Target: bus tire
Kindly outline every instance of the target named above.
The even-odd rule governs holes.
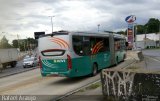
[[[92,69],[92,76],[98,75],[97,74],[98,70],[98,65],[95,63],[94,62]]]

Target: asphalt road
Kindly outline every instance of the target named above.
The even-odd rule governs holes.
[[[75,78],[57,77],[43,77],[40,75],[40,71],[39,68],[37,68],[35,69],[14,75],[2,78],[0,78],[0,95],[42,95],[47,96],[46,99],[41,100],[44,101],[47,99],[52,99],[58,96],[60,96],[66,94],[71,91],[72,91],[81,87],[97,80],[100,79],[100,75],[98,75],[94,77],[83,77]],[[152,51],[144,51],[144,54],[151,54],[154,52]],[[126,66],[122,63],[118,66],[122,67]],[[18,67],[18,64],[17,67],[24,69],[23,66],[22,68],[20,63]],[[129,64],[132,62],[128,61],[128,65]],[[155,53],[158,54],[159,51]],[[156,68],[158,68],[160,65],[158,67],[158,64]],[[150,59],[154,61],[156,60]],[[150,61],[148,62],[151,64],[150,62]],[[157,54],[156,56],[158,56]],[[152,63],[154,64],[156,63]]]
[[[24,68],[23,67],[23,61],[21,60],[19,61],[18,61],[16,66],[13,68],[9,67],[5,69],[2,70],[2,72],[0,72],[0,78],[11,75],[16,74],[22,72],[23,72],[37,68],[38,67]]]
[[[0,95],[53,95],[53,97],[52,98],[56,97],[54,95],[58,95],[58,96],[66,94],[66,93],[76,89],[82,86],[95,81],[99,79],[101,77],[98,75],[94,77],[85,77],[75,78],[57,77],[41,77],[39,69],[35,69],[30,71],[29,71],[15,75],[2,78],[1,77],[0,84]]]
[[[99,74],[94,77],[82,77],[76,78],[58,77],[42,77],[40,74],[40,70],[39,68],[35,69],[25,72],[10,76],[5,77],[0,79],[0,95],[42,95],[38,97],[40,97],[46,98],[40,101],[44,101],[47,99],[53,99],[57,97],[57,96],[61,96],[68,93],[69,92],[77,89],[91,83],[96,81],[100,79],[100,75]],[[126,62],[123,62],[118,65],[119,69],[120,68],[124,67],[126,63],[129,64],[132,62],[130,60],[126,60]]]
[[[157,57],[160,57],[160,49],[150,49],[148,50],[144,50],[142,51],[144,55]]]
[[[160,49],[155,49],[151,50],[144,50],[142,51],[144,56],[144,62],[141,64],[143,68],[155,70],[160,70]]]

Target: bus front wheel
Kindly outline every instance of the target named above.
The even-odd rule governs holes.
[[[96,75],[98,71],[98,67],[96,63],[94,63],[93,66],[92,72],[92,76],[95,76]]]
[[[119,65],[118,64],[118,57],[117,55],[115,62],[115,66]]]
[[[124,55],[123,58],[122,62],[124,62],[124,61],[126,57],[126,55]]]

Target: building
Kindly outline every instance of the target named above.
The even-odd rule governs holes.
[[[160,41],[159,43],[160,38],[160,34],[152,33],[148,34],[144,34],[136,35],[136,41],[135,46],[136,48],[140,48],[144,49],[145,48],[158,47],[160,46]]]

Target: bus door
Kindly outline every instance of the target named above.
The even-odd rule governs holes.
[[[73,49],[75,54],[73,62],[72,66],[73,65],[75,70],[79,72],[76,72],[80,75],[82,75],[86,74],[90,72],[91,64],[90,57],[91,59],[90,55],[91,51],[90,53],[90,37],[88,36],[74,35],[72,36],[73,40],[72,38]]]
[[[104,43],[104,45],[102,49],[103,53],[104,51],[104,55],[103,58],[104,56],[103,63],[106,68],[107,67],[111,65],[111,59],[110,61],[111,57],[110,47],[109,38],[109,37],[108,37],[104,38],[103,45]]]

